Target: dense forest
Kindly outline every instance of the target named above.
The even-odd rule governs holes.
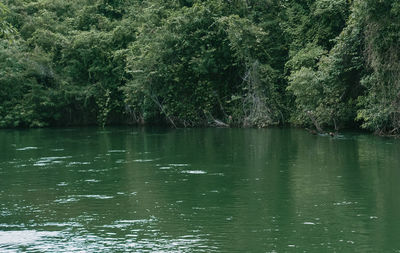
[[[391,0],[142,0],[3,0],[0,6],[0,128],[84,125],[95,124],[102,126],[110,124],[166,124],[176,127],[228,125],[242,127],[265,127],[273,125],[294,125],[322,131],[337,131],[344,128],[363,128],[379,134],[400,135],[400,1]]]

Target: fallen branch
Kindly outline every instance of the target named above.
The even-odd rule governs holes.
[[[213,119],[214,122],[217,127],[229,127],[229,125],[217,119]]]

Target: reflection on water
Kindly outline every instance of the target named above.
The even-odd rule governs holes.
[[[0,252],[255,252],[400,252],[400,198],[400,184],[400,141],[359,134],[346,133],[338,138],[310,135],[303,131],[294,129],[187,129],[180,130],[112,128],[101,130],[94,128],[78,129],[44,129],[16,131],[0,130],[1,151],[0,156]]]

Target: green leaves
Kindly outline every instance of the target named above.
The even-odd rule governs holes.
[[[16,31],[8,21],[7,23],[6,17],[9,12],[8,8],[0,2],[0,39],[6,39],[10,40],[10,43],[12,41],[12,37],[16,34]]]
[[[112,123],[168,123],[174,126],[194,126],[214,124],[216,120],[239,126],[264,127],[288,122],[304,126],[314,125],[322,129],[359,126],[383,133],[400,133],[400,75],[399,23],[400,5],[397,1],[347,0],[307,0],[301,1],[267,0],[228,1],[218,0],[151,0],[147,1],[135,0],[43,0],[25,1],[6,1],[7,6],[0,4],[0,127],[30,126],[34,127],[62,124],[97,124],[102,126]]]
[[[196,1],[192,4],[186,4],[181,8],[168,9],[166,5],[159,4],[144,6],[138,17],[141,21],[141,25],[137,30],[136,41],[131,44],[127,60],[127,73],[130,75],[126,86],[123,90],[131,107],[138,108],[140,104],[143,111],[145,105],[144,100],[132,95],[140,90],[148,97],[147,101],[153,101],[158,112],[176,123],[186,126],[204,125],[215,117],[226,121],[235,110],[236,122],[241,126],[256,107],[249,97],[257,94],[257,99],[262,100],[263,109],[268,108],[271,112],[264,111],[267,120],[260,125],[267,125],[278,122],[275,115],[280,113],[279,96],[277,92],[277,79],[279,71],[270,66],[278,62],[271,57],[277,57],[275,48],[271,46],[273,38],[266,29],[273,25],[265,23],[258,24],[249,18],[242,17],[237,14],[238,10],[223,1]],[[228,98],[233,94],[241,98],[241,103],[247,104],[243,107],[237,103],[228,103]],[[243,81],[250,72],[257,79]],[[155,20],[155,12],[161,18]],[[251,4],[250,8],[259,8],[255,5]],[[238,111],[232,106],[240,106]],[[258,125],[259,123],[250,123],[250,125]],[[258,68],[252,67],[255,62]],[[149,115],[158,114],[154,112]]]
[[[399,12],[399,3],[395,1],[369,1],[360,2],[356,5],[358,12],[358,23],[364,25],[365,33],[365,47],[364,56],[366,60],[366,67],[368,71],[363,75],[361,83],[367,92],[358,99],[360,109],[356,118],[362,122],[362,127],[366,128],[381,134],[385,134],[396,135],[400,134],[400,114],[399,110],[400,106],[400,76],[399,72],[400,66],[400,51],[399,44],[400,38],[399,31],[400,27]]]

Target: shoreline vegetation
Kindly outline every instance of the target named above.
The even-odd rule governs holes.
[[[302,127],[312,133],[327,133],[334,136],[342,129],[361,129],[387,136],[400,136],[400,12],[400,2],[391,0],[155,0],[7,0],[0,2],[0,128],[18,128],[85,125],[162,124],[177,128],[210,126],[217,127],[248,127],[291,126]]]

